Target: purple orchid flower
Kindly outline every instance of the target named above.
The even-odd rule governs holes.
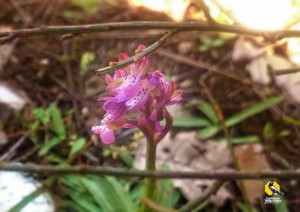
[[[176,103],[180,101],[182,97],[182,91],[176,89],[175,82],[167,82],[164,75],[158,70],[151,73],[147,73],[150,62],[150,58],[146,56],[137,60],[126,68],[116,70],[113,76],[106,75],[105,79],[107,84],[106,90],[109,96],[99,98],[98,101],[104,101],[103,107],[106,112],[100,126],[95,126],[91,129],[95,134],[99,135],[103,143],[110,144],[115,141],[114,131],[121,128],[140,128],[147,136],[154,137],[161,137],[166,133],[167,127],[170,128],[170,124],[171,118],[165,107]],[[121,53],[119,57],[119,61],[129,58],[129,55],[125,53]],[[142,51],[146,48],[144,45],[139,45],[135,52],[136,54]],[[164,119],[170,122],[165,127],[161,126],[160,122]],[[131,113],[138,114],[135,119],[129,119]],[[153,129],[152,129],[148,126],[153,126]],[[154,136],[158,133],[158,136]]]

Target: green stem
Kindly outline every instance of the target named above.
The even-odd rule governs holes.
[[[147,139],[146,161],[146,170],[149,171],[155,171],[156,167],[156,145],[153,139]],[[153,200],[155,196],[156,184],[156,178],[145,178],[144,183],[145,188],[144,197],[148,199]],[[142,207],[142,211],[145,212],[149,212],[152,210],[148,206],[144,204]]]

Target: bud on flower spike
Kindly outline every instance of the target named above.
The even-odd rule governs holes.
[[[106,89],[108,96],[100,97],[97,101],[104,101],[103,109],[107,112],[101,122],[101,125],[92,127],[91,129],[95,134],[99,135],[104,144],[112,144],[115,140],[114,130],[122,128],[139,128],[148,138],[150,137],[157,143],[170,130],[172,123],[172,118],[165,108],[166,106],[174,104],[180,101],[182,97],[182,90],[176,90],[175,82],[167,82],[164,74],[157,70],[151,73],[147,73],[150,62],[150,56],[146,56],[136,60],[126,68],[116,70],[113,76],[107,75],[105,78],[107,85]],[[139,45],[135,52],[137,54],[145,49],[145,45]],[[125,53],[121,53],[119,57],[120,61],[130,57]],[[127,118],[130,113],[135,113],[135,119]],[[165,119],[167,124],[165,126],[161,126],[160,122]]]

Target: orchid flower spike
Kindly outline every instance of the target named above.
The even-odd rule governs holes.
[[[105,78],[107,85],[106,89],[107,95],[98,99],[98,101],[104,101],[103,107],[106,112],[100,125],[91,127],[91,129],[95,134],[99,136],[104,144],[112,144],[115,140],[114,130],[125,128],[138,128],[155,140],[155,138],[162,138],[158,135],[166,134],[171,125],[167,123],[164,127],[159,123],[163,120],[170,121],[169,113],[165,112],[165,107],[179,102],[182,98],[182,90],[176,90],[176,86],[175,82],[168,82],[164,74],[158,70],[150,73],[148,71],[150,63],[150,56],[145,56],[145,57],[138,59],[133,63],[123,69],[116,70],[113,76],[107,74]],[[125,53],[121,53],[119,57],[120,61],[127,59],[129,55]],[[146,48],[144,45],[139,45],[135,52],[136,54],[142,51]]]

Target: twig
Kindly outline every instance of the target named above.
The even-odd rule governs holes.
[[[10,0],[11,3],[16,10],[19,14],[21,18],[22,20],[23,18],[23,23],[24,21],[27,25],[28,24],[32,21],[32,17],[21,7],[19,7],[21,6],[14,1],[16,0]]]
[[[273,178],[282,179],[300,179],[300,169],[294,170],[268,171],[257,172],[231,171],[211,171],[191,172],[169,171],[147,171],[131,170],[119,168],[111,168],[95,166],[60,166],[38,165],[22,165],[14,163],[8,163],[2,162],[0,165],[0,170],[24,172],[46,174],[65,174],[69,173],[86,174],[106,175],[124,177],[142,177],[163,178],[198,179],[213,179],[226,180],[249,179],[258,179],[256,180]]]
[[[261,36],[272,37],[276,39],[291,37],[300,37],[300,30],[262,30],[252,29],[241,26],[237,26],[225,24],[221,24],[213,25],[209,23],[193,23],[195,22],[187,23],[161,22],[141,21],[134,21],[132,22],[127,22],[105,23],[97,24],[75,25],[69,26],[65,25],[59,26],[42,26],[37,28],[23,29],[0,32],[0,37],[5,37],[22,38],[32,36],[41,36],[58,35],[69,34],[84,33],[101,32],[121,30],[139,30],[152,29],[169,30],[192,31],[206,31],[223,32],[227,32],[250,35],[255,36]]]
[[[29,134],[29,132],[25,133],[10,149],[4,154],[0,157],[0,162],[3,161],[8,160],[12,158],[15,152],[24,142],[28,136]]]
[[[176,31],[170,31],[166,34],[160,39],[150,46],[141,52],[125,60],[118,62],[113,63],[113,65],[100,69],[98,69],[96,70],[98,74],[104,74],[116,69],[124,67],[145,56],[156,50],[158,48],[168,39],[178,32],[178,30],[174,30]]]
[[[224,181],[218,180],[212,186],[207,188],[201,195],[192,201],[189,202],[178,210],[178,212],[188,212],[192,211],[202,203],[206,200],[213,194],[218,191],[220,187],[224,184]]]
[[[274,75],[279,75],[292,74],[300,72],[300,68],[298,67],[298,68],[286,69],[278,70],[274,70],[270,72]]]
[[[198,68],[205,69],[208,71],[213,72],[226,77],[239,81],[245,84],[249,84],[251,83],[249,79],[244,79],[240,77],[236,76],[232,74],[226,73],[226,71],[224,70],[220,71],[217,67],[200,61],[197,61],[186,56],[182,55],[176,54],[172,52],[161,49],[159,49],[154,53],[165,56],[178,62],[179,62]]]
[[[213,25],[214,25],[218,24],[211,15],[209,7],[208,7],[204,1],[205,0],[200,0],[200,2],[199,2],[201,6],[206,19],[207,19],[207,21]]]
[[[293,165],[288,162],[285,158],[281,157],[278,153],[274,152],[271,152],[270,155],[274,161],[278,163],[282,168],[290,170],[294,170],[296,168]]]
[[[74,73],[72,70],[71,66],[72,42],[68,40],[67,40],[63,42],[63,49],[64,55],[67,59],[65,62],[66,78],[68,89],[67,89],[71,94],[75,93],[75,88],[74,79]],[[75,126],[76,130],[79,130],[80,126],[80,117],[78,103],[75,99],[72,99],[72,105],[75,111]]]

